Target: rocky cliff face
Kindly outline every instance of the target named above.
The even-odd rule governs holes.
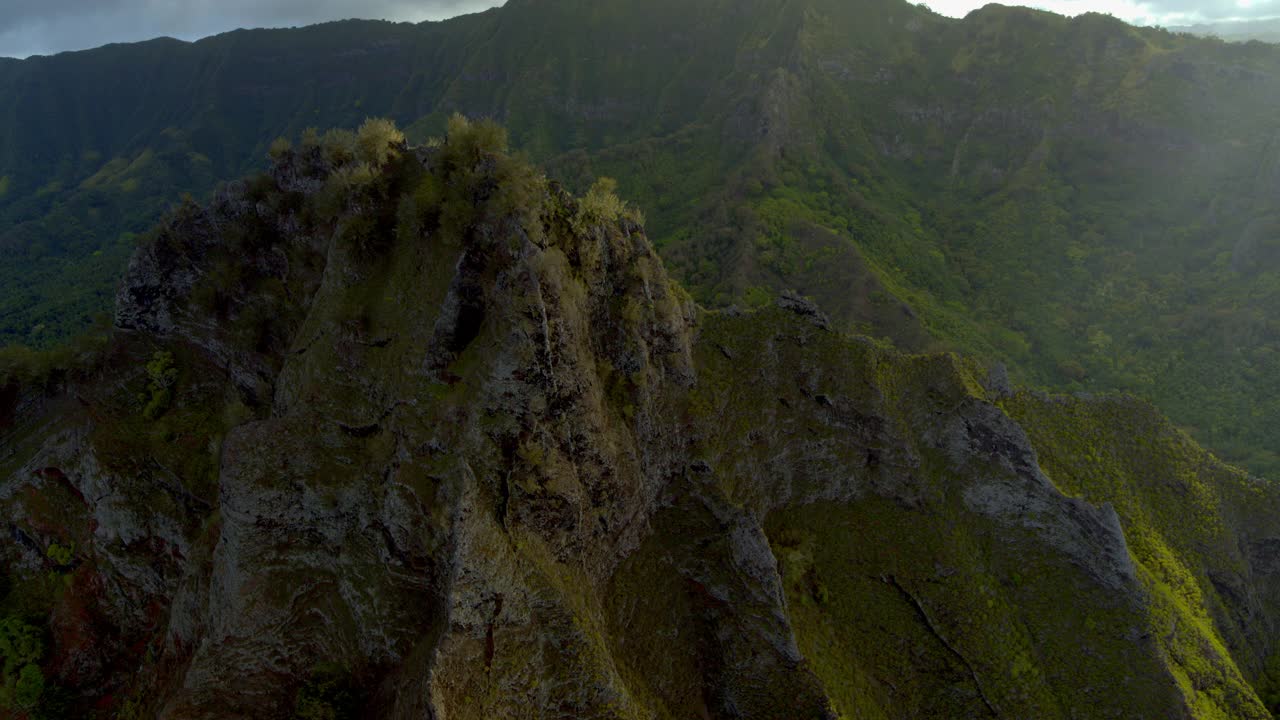
[[[0,507],[7,522],[5,610],[44,628],[46,693],[34,711],[108,717],[650,718],[1269,717],[1259,697],[1274,647],[1280,493],[1217,463],[1139,403],[1015,395],[1001,375],[951,355],[908,356],[832,331],[818,308],[795,296],[753,313],[701,311],[667,276],[635,215],[602,187],[579,200],[506,155],[495,128],[455,123],[448,141],[434,149],[374,148],[372,164],[313,143],[282,155],[269,175],[227,187],[208,208],[183,207],[137,252],[119,297],[114,338],[92,369],[34,387],[10,381],[0,396]]]

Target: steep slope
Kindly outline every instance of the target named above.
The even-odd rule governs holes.
[[[87,717],[886,717],[1269,717],[1250,682],[1267,691],[1267,659],[1274,656],[1280,492],[1216,462],[1139,402],[1013,395],[1003,374],[950,354],[912,356],[837,332],[813,305],[792,295],[751,313],[703,311],[669,278],[632,211],[600,185],[577,200],[505,152],[501,130],[456,119],[443,146],[410,150],[385,123],[280,153],[269,175],[229,186],[207,207],[185,206],[146,239],[131,261],[108,346],[56,373],[31,366],[6,370],[0,407],[0,505],[8,522],[2,632],[34,640],[4,662],[6,710]]]

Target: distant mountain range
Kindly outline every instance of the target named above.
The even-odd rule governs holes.
[[[1230,41],[1242,41],[1255,40],[1272,43],[1280,43],[1280,18],[1270,18],[1261,20],[1245,20],[1227,21],[1186,26],[1170,27],[1170,31],[1192,33],[1197,35],[1214,36]]]
[[[1072,18],[994,4],[956,21],[900,0],[513,0],[501,9],[424,25],[351,21],[295,30],[239,31],[193,43],[162,40],[0,64],[0,340],[46,346],[88,325],[94,313],[105,311],[135,240],[186,191],[205,199],[218,182],[258,168],[272,140],[314,126],[355,126],[367,116],[390,116],[418,143],[440,133],[450,113],[497,118],[509,127],[514,144],[578,192],[607,175],[645,212],[657,249],[683,285],[708,307],[764,305],[788,288],[813,298],[841,326],[912,350],[950,348],[1006,362],[1018,380],[1069,391],[1129,391],[1151,398],[1197,438],[1256,472],[1280,476],[1274,429],[1280,422],[1280,47],[1229,43],[1129,25],[1095,13]]]

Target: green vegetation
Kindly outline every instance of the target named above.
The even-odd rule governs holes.
[[[602,223],[614,223],[621,218],[637,225],[644,225],[644,215],[637,209],[630,207],[616,195],[617,181],[611,178],[600,177],[589,189],[580,202],[577,211],[572,220],[572,226],[575,232],[584,233],[589,227]]]
[[[74,554],[74,547],[69,545],[61,545],[57,543],[53,543],[46,549],[46,557],[56,565],[60,567],[65,567],[71,564]]]
[[[0,618],[0,682],[0,707],[15,712],[27,712],[38,708],[44,689],[44,676],[39,665],[44,653],[44,645],[41,630],[15,617]]]
[[[1110,503],[1120,517],[1131,557],[1152,603],[1147,623],[1172,661],[1171,670],[1181,687],[1199,689],[1189,694],[1200,717],[1219,717],[1224,699],[1249,694],[1247,679],[1264,688],[1269,681],[1259,672],[1267,658],[1253,656],[1247,638],[1258,631],[1248,622],[1230,618],[1224,598],[1229,578],[1244,572],[1248,564],[1240,549],[1251,525],[1223,522],[1226,517],[1240,518],[1241,508],[1261,503],[1271,508],[1268,491],[1236,469],[1220,464],[1147,404],[1129,397],[1106,397],[1087,402],[1023,392],[1004,402],[1009,412],[1027,430],[1046,472],[1062,492],[1097,504]],[[1213,662],[1214,658],[1233,656],[1240,668]]]
[[[103,316],[103,322],[93,330],[83,333],[74,339],[47,350],[33,350],[24,346],[0,346],[0,387],[11,384],[19,384],[30,387],[49,387],[70,376],[82,375],[90,371],[98,363],[99,357],[107,341],[106,322]]]
[[[776,308],[745,315],[709,314],[700,326],[699,385],[690,397],[691,428],[713,428],[701,450],[729,504],[752,512],[777,502],[760,478],[785,478],[783,497],[808,497],[833,476],[848,484],[853,501],[803,503],[770,513],[764,527],[780,572],[798,645],[841,716],[869,718],[1003,716],[1016,717],[1177,716],[1184,701],[1195,718],[1265,718],[1254,692],[1262,662],[1258,620],[1236,614],[1247,566],[1241,550],[1246,538],[1274,527],[1275,489],[1217,461],[1146,404],[1131,398],[1078,399],[1022,392],[1002,401],[1003,409],[1025,429],[1042,465],[1062,493],[1089,501],[1069,511],[1057,493],[1046,487],[1053,510],[1023,500],[1004,517],[974,511],[973,492],[1013,471],[1003,443],[979,440],[1011,430],[989,416],[983,367],[952,355],[910,356],[831,333],[802,333]],[[1119,602],[1120,589],[1099,587],[1094,556],[1082,563],[1067,558],[1051,527],[1073,512],[1108,513],[1108,503],[1119,515],[1143,602]],[[817,391],[855,434],[857,440],[837,442]],[[1004,499],[1038,483],[1026,477],[1007,485],[994,481]],[[797,434],[819,452],[803,453],[788,445]],[[957,427],[972,433],[964,443],[949,434]],[[846,372],[825,372],[835,362]]]
[[[487,219],[514,216],[523,228],[537,236],[541,231],[540,223],[535,222],[546,187],[545,178],[521,158],[509,154],[507,131],[493,121],[472,122],[459,114],[449,119],[446,142],[439,145],[433,172],[421,181],[412,197],[423,223],[436,224],[446,236],[455,237],[465,235],[478,223]]]
[[[268,149],[268,156],[272,161],[277,161],[284,157],[292,148],[292,144],[287,138],[281,137],[277,137],[271,144]]]
[[[315,669],[305,684],[298,690],[293,715],[294,720],[353,720],[361,716],[361,711],[364,705],[364,695],[348,673],[343,672],[341,668],[332,664],[323,664]]]
[[[384,118],[369,118],[359,128],[355,137],[356,155],[363,162],[376,167],[383,166],[395,157],[404,145],[405,137],[392,121]]]
[[[1259,696],[1273,716],[1280,716],[1280,654],[1273,654],[1268,660],[1260,677],[1255,683]]]
[[[173,399],[173,388],[178,376],[178,371],[174,364],[174,358],[171,352],[157,351],[151,358],[146,367],[149,395],[146,400],[143,410],[143,416],[149,420],[154,420],[167,410]]]

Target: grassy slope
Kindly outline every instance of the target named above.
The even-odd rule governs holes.
[[[962,470],[928,439],[938,415],[988,401],[976,378],[982,370],[951,356],[902,356],[865,343],[827,335],[807,336],[792,349],[786,315],[768,309],[745,317],[708,316],[700,333],[700,385],[692,403],[723,429],[705,450],[729,499],[750,509],[768,505],[749,477],[767,476],[803,495],[802,478],[832,472],[863,491],[853,503],[811,502],[768,513],[765,527],[779,565],[799,645],[842,717],[946,717],[998,715],[1024,717],[1173,717],[1183,702],[1195,718],[1268,718],[1254,691],[1271,698],[1273,680],[1265,668],[1274,648],[1257,608],[1270,606],[1273,589],[1251,567],[1243,548],[1270,532],[1280,501],[1275,489],[1215,460],[1144,402],[1125,398],[1079,399],[1022,392],[999,403],[1026,431],[1043,467],[1061,493],[1117,509],[1142,591],[1139,604],[1101,589],[1073,562],[1038,541],[1034,522],[1015,529],[976,515],[961,499],[984,473],[980,460]],[[792,390],[794,383],[859,409],[841,419],[852,428],[911,428],[903,438],[919,456],[904,486],[886,486],[903,456],[897,441],[870,440],[877,462],[864,464],[858,441],[831,448],[830,468],[793,462],[771,467],[779,437],[802,438],[820,447],[829,428],[806,411],[815,399]],[[762,385],[778,396],[776,407],[756,390]]]
[[[1110,502],[1121,517],[1130,551],[1151,599],[1150,626],[1168,658],[1175,677],[1210,717],[1217,716],[1207,708],[1242,691],[1229,680],[1224,684],[1222,669],[1205,662],[1205,648],[1213,648],[1212,654],[1232,656],[1245,676],[1255,680],[1275,711],[1274,680],[1265,673],[1273,645],[1257,642],[1255,619],[1249,612],[1229,612],[1227,602],[1240,600],[1238,593],[1251,579],[1252,568],[1244,553],[1251,543],[1269,534],[1269,522],[1261,519],[1278,506],[1274,488],[1217,461],[1147,404],[1127,397],[1111,397],[1085,402],[1024,392],[1006,402],[1006,409],[1027,428],[1045,469],[1064,493],[1093,502]],[[1274,602],[1265,592],[1253,602]]]

